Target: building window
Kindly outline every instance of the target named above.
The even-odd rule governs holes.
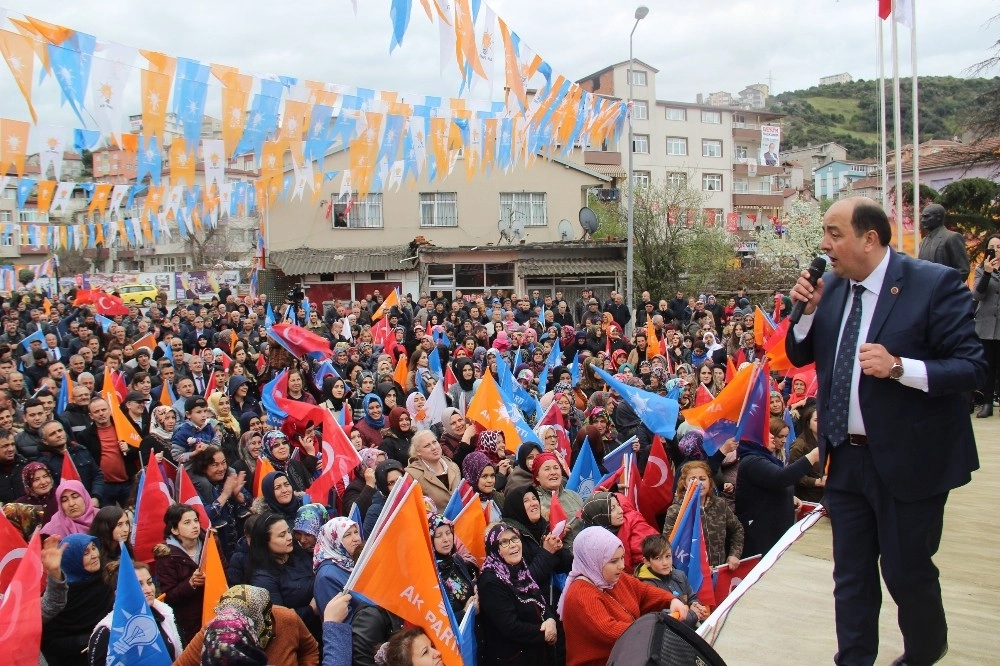
[[[4,210],[0,212],[0,222],[12,222],[13,218],[12,217],[12,211]]]
[[[633,186],[636,188],[648,188],[651,183],[651,174],[647,171],[633,171]]]
[[[420,193],[420,227],[458,227],[457,204],[457,193],[453,192]]]
[[[687,156],[687,139],[678,137],[667,137],[666,141],[667,155],[672,156]]]
[[[707,191],[718,192],[722,192],[723,179],[722,174],[703,174],[703,190]]]
[[[717,111],[713,111],[701,110],[701,122],[711,124],[721,124],[722,120],[722,113]]]
[[[648,120],[648,103],[645,101],[641,101],[633,100],[632,116],[634,120]]]
[[[525,226],[546,226],[547,222],[546,211],[546,194],[542,192],[500,192],[500,213],[501,219],[516,220],[521,220]]]
[[[641,134],[633,134],[633,152],[637,154],[649,154],[649,136]]]
[[[742,128],[747,126],[746,119],[745,115],[741,114],[735,114],[733,121],[734,127]]]
[[[734,194],[745,194],[749,192],[749,185],[747,179],[735,179],[734,181],[733,190]]]
[[[670,188],[677,189],[681,189],[687,187],[688,178],[687,174],[683,172],[667,172],[667,183]]]
[[[748,146],[744,145],[736,145],[734,151],[735,149],[735,158],[738,160],[744,160],[748,159],[749,155],[749,150]]]
[[[48,213],[40,212],[36,210],[23,210],[19,212],[19,223],[38,223],[42,222],[45,223],[49,222]]]
[[[716,227],[721,226],[724,218],[724,210],[720,208],[705,208],[703,211],[703,224],[707,227]]]
[[[722,157],[722,140],[716,140],[702,139],[702,153],[703,157],[711,157],[718,158]]]
[[[17,198],[17,188],[5,188],[2,195],[2,198],[9,199],[13,200]]]
[[[686,121],[686,109],[680,108],[667,107],[665,110],[667,120],[676,121]]]
[[[638,70],[631,70],[631,81],[632,85],[639,86],[647,86],[647,72]]]
[[[370,193],[363,198],[355,199],[356,195],[352,195],[351,201],[347,203],[334,203],[333,228],[383,228],[382,193]]]

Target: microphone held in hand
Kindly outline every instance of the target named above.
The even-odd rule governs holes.
[[[827,263],[825,257],[816,257],[811,264],[808,270],[809,274],[808,281],[814,288],[825,271]],[[800,320],[806,306],[806,302],[798,300],[795,304],[789,317],[791,326],[797,325]]]

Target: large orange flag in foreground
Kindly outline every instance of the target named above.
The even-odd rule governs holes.
[[[205,575],[202,617],[202,627],[215,618],[214,608],[228,588],[227,580],[218,547],[215,530],[208,530],[199,567]]]
[[[485,543],[485,537],[487,522],[478,494],[474,494],[453,521],[454,534],[469,550],[476,558],[481,568],[486,559]]]
[[[482,425],[485,429],[500,430],[504,433],[504,440],[507,451],[515,453],[523,441],[514,423],[509,416],[508,408],[501,397],[499,389],[491,373],[486,371],[476,392],[467,409],[467,417],[471,420]]]
[[[346,591],[355,591],[377,605],[411,623],[423,628],[441,654],[443,662],[448,666],[459,666],[463,663],[457,638],[457,631],[447,610],[434,559],[420,484],[407,484],[401,492],[392,492],[385,505],[391,513],[376,526],[374,534],[365,546],[351,575],[344,587]]]

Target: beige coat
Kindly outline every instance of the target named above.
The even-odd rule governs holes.
[[[457,490],[463,476],[458,466],[449,458],[442,456],[441,460],[447,464],[447,477],[448,483],[446,487],[436,475],[429,471],[426,465],[417,458],[411,458],[405,471],[420,483],[424,496],[433,500],[439,512],[443,512],[455,490]]]

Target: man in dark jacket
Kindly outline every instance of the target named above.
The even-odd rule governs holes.
[[[68,440],[63,425],[54,419],[43,424],[41,431],[43,442],[37,459],[48,467],[53,477],[53,481],[56,486],[60,483],[65,457],[67,453],[77,469],[81,482],[91,496],[96,506],[105,491],[104,486],[104,476],[100,467],[86,447]]]
[[[42,441],[40,430],[41,426],[46,420],[45,408],[42,402],[36,398],[29,398],[24,404],[24,420],[25,428],[15,439],[16,446],[19,453],[31,461],[37,459]]]
[[[0,428],[0,503],[10,503],[25,494],[21,475],[21,471],[28,462],[27,458],[18,453],[15,446],[13,434],[8,430]]]
[[[71,401],[57,418],[64,426],[69,434],[71,440],[80,441],[81,434],[89,428],[92,422],[89,412],[91,393],[87,387],[81,384],[75,384],[72,390]]]

